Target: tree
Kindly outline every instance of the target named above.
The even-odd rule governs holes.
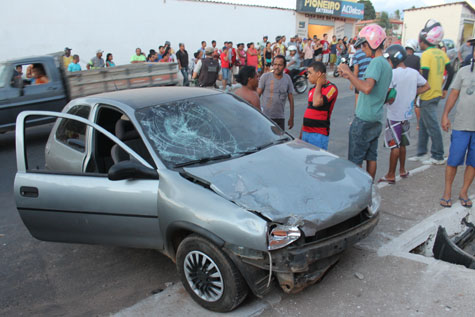
[[[394,18],[400,20],[401,17],[401,13],[399,9],[395,10],[394,14]]]
[[[364,4],[364,20],[372,20],[376,18],[376,13],[374,8],[373,5],[370,0],[359,0],[358,3],[360,3]]]
[[[392,27],[391,23],[390,22],[388,13],[386,11],[382,11],[380,15],[380,17],[376,23],[386,30],[386,34],[390,34]]]

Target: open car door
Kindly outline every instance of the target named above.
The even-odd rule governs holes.
[[[84,118],[70,114],[44,111],[25,111],[18,116],[16,124],[16,143],[17,171],[14,184],[14,191],[17,208],[24,223],[32,235],[39,240],[76,243],[105,244],[135,247],[162,249],[163,243],[160,231],[157,204],[159,181],[157,172],[151,165],[115,136],[100,126]],[[83,171],[66,172],[47,169],[29,168],[25,138],[25,122],[29,116],[45,116],[59,118],[59,120],[73,120],[78,124],[83,124],[86,132],[86,141],[90,138],[92,129],[105,135],[134,159],[112,165],[109,174],[91,173]],[[86,142],[86,152],[90,154],[91,146]]]

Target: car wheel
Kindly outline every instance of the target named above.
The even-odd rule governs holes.
[[[219,312],[227,312],[232,310],[238,306],[246,297],[248,293],[247,285],[240,273],[228,256],[208,240],[200,236],[194,234],[185,238],[180,244],[177,251],[176,264],[179,275],[184,286],[195,302],[207,309]]]

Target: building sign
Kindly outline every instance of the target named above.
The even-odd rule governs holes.
[[[320,14],[342,17],[346,18],[359,19],[363,19],[364,15],[364,4],[344,1],[330,0],[297,0],[296,11],[300,12]]]

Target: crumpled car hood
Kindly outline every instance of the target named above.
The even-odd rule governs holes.
[[[211,189],[220,195],[244,208],[262,215],[272,221],[283,223],[301,224],[310,222],[316,231],[332,226],[358,214],[371,203],[371,178],[363,170],[352,163],[300,140],[295,140],[290,142],[274,146],[253,154],[229,160],[202,166],[184,168],[186,172],[210,184]]]

